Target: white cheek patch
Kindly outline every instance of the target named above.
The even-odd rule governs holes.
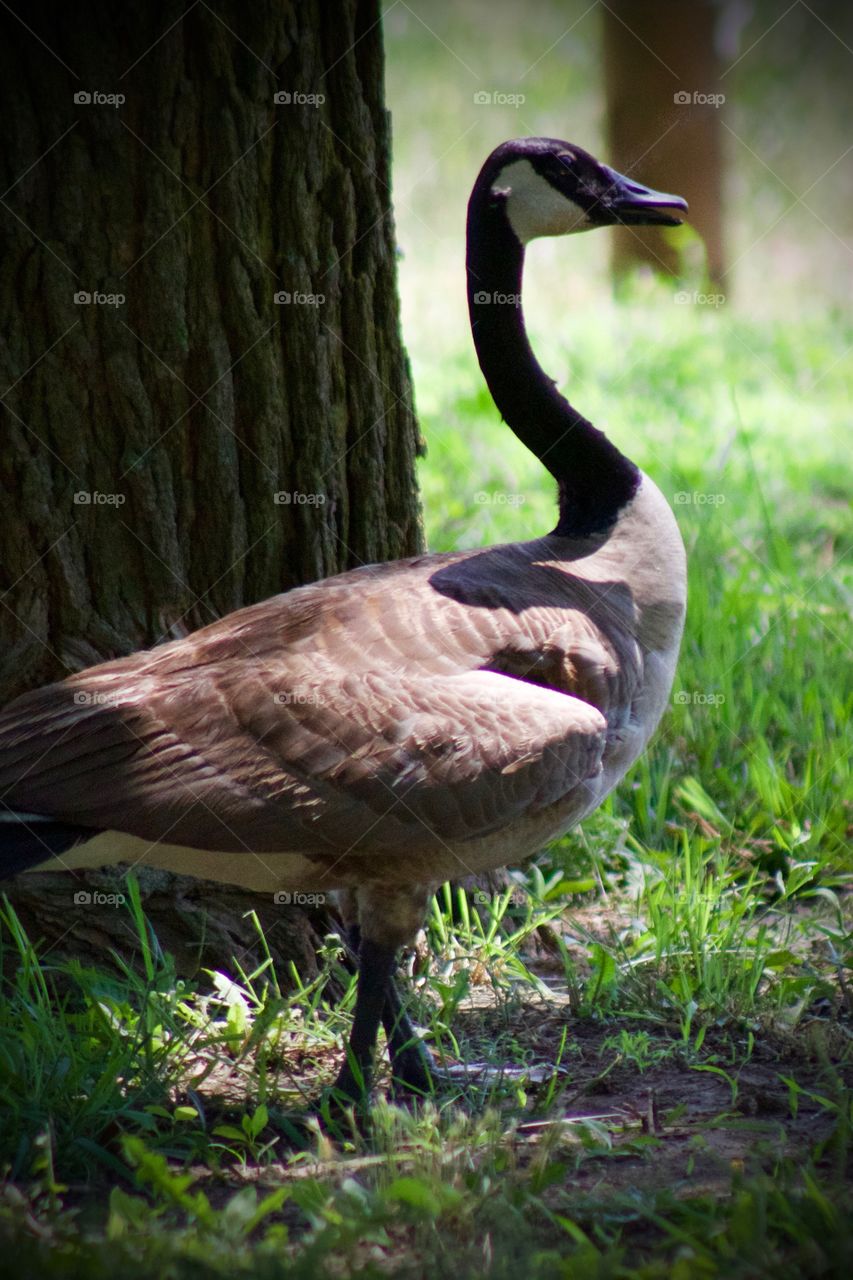
[[[584,210],[558,191],[534,169],[528,160],[520,159],[506,166],[499,174],[493,188],[497,192],[508,192],[506,204],[507,216],[514,233],[522,245],[537,237],[563,235],[586,230],[593,226]]]

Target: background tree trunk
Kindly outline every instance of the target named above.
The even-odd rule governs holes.
[[[714,33],[721,7],[708,0],[656,0],[652,3],[612,0],[603,10],[604,55],[609,151],[613,166],[654,187],[686,196],[690,207],[688,220],[704,240],[708,279],[718,283],[724,272],[722,197],[723,169],[720,106],[720,68]],[[640,264],[674,275],[680,274],[679,253],[665,231],[655,227],[614,229],[612,259],[617,278]]]
[[[186,0],[20,4],[0,8],[0,109],[8,137],[0,165],[2,449],[0,453],[0,695],[3,699],[77,669],[193,629],[243,604],[358,564],[414,553],[422,544],[414,465],[418,444],[407,361],[400,339],[390,198],[389,119],[383,105],[383,58],[378,6],[373,0],[263,0],[186,4]],[[229,895],[208,885],[201,896],[180,890],[201,909]]]

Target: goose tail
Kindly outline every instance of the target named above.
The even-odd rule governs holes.
[[[56,869],[63,869],[60,855],[82,841],[90,838],[96,833],[90,828],[44,815],[8,810],[0,815],[0,880],[44,866],[56,859]]]

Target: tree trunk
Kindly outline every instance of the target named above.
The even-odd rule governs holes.
[[[85,666],[194,629],[243,604],[362,563],[414,553],[422,544],[414,465],[418,444],[407,360],[400,340],[389,172],[389,119],[383,105],[383,52],[376,0],[263,0],[186,4],[186,0],[27,4],[0,7],[0,110],[10,135],[0,165],[2,449],[0,453],[0,697],[4,699]],[[184,886],[181,899],[245,909],[244,895],[207,886],[201,899]],[[54,906],[67,909],[68,889],[60,885]],[[91,912],[79,926],[91,933]]]
[[[316,951],[323,936],[339,928],[337,917],[326,903],[306,907],[275,903],[273,895],[253,893],[167,872],[136,869],[145,913],[161,951],[171,956],[178,977],[194,978],[202,968],[236,974],[235,960],[247,974],[260,967],[270,953],[282,988],[288,985],[290,963],[294,964],[305,982],[318,974]],[[140,944],[129,906],[128,886],[120,869],[106,868],[76,878],[60,871],[17,876],[9,897],[27,934],[42,955],[73,955],[83,963],[111,969],[114,953],[137,960]],[[13,946],[0,947],[3,975],[9,978],[16,968],[17,956]],[[264,933],[261,939],[253,915]]]
[[[613,166],[654,187],[686,196],[690,208],[688,220],[704,240],[708,279],[718,283],[724,272],[722,220],[722,164],[720,68],[714,40],[718,8],[707,0],[663,0],[639,4],[630,0],[614,0],[604,7],[604,52],[609,150]],[[681,273],[678,250],[662,228],[616,228],[613,237],[613,269],[617,278],[640,264],[675,276]]]
[[[32,33],[3,7],[1,118],[15,129],[2,161],[2,387],[5,424],[0,470],[5,515],[0,530],[0,691],[4,697],[79,668],[202,625],[243,604],[358,564],[415,552],[420,546],[419,512],[413,476],[417,440],[407,363],[399,335],[389,183],[389,125],[383,102],[381,34],[374,0],[197,4],[89,1],[82,5],[38,4],[19,9]]]

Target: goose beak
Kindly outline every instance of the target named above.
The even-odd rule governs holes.
[[[607,207],[613,222],[626,225],[652,225],[677,226],[682,224],[683,218],[677,215],[687,213],[688,204],[682,197],[653,190],[607,167],[607,171],[614,185],[607,199]]]

